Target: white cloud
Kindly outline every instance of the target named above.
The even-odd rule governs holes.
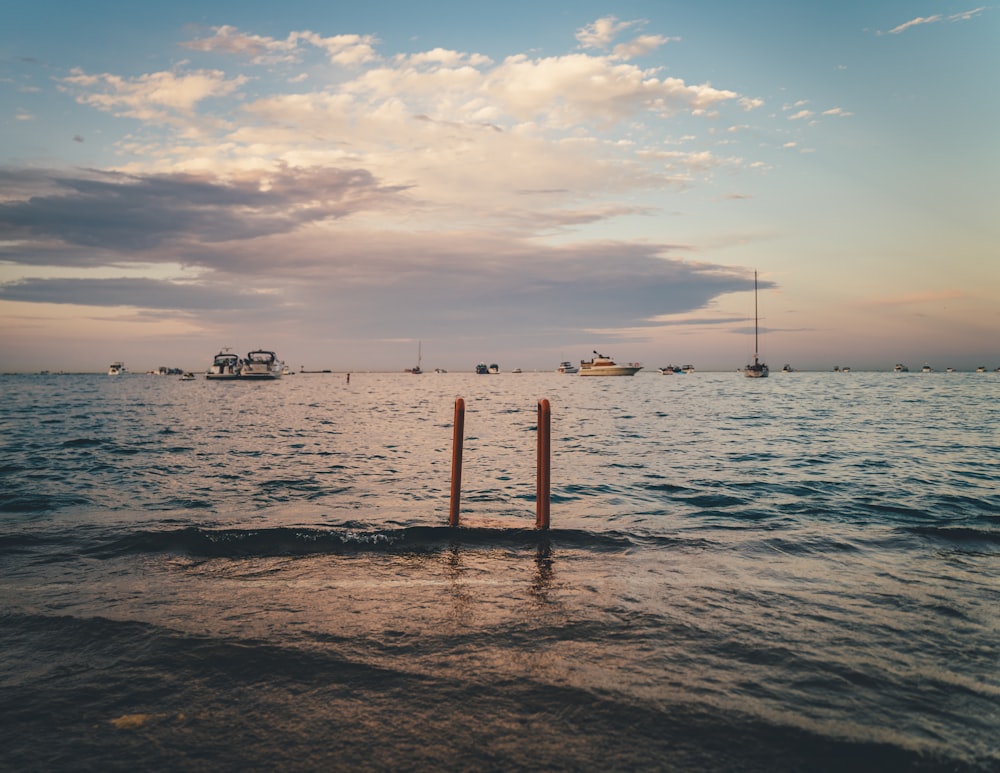
[[[164,71],[147,74],[130,79],[111,74],[90,75],[75,69],[73,74],[61,80],[64,87],[77,91],[77,102],[121,115],[152,122],[171,119],[176,113],[191,115],[200,102],[209,98],[230,95],[247,82],[243,75],[228,80],[222,71],[200,70],[182,74]]]
[[[608,16],[600,19],[578,30],[576,36],[582,48],[591,48],[602,49],[608,47],[613,40],[623,31],[640,23],[635,21],[621,22],[614,16]]]
[[[925,17],[916,17],[889,30],[887,34],[899,34],[914,27],[946,21],[948,22],[967,21],[981,14],[987,8],[984,6],[950,15],[936,14]]]

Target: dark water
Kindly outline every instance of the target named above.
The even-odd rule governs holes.
[[[423,374],[298,375],[270,384],[183,382],[168,376],[0,376],[0,768],[7,770],[997,770],[1000,758],[1000,374],[778,374],[759,382],[728,373],[596,379],[548,374]],[[534,530],[536,406],[539,397],[552,400],[552,529]],[[447,526],[454,399],[467,400],[461,528]]]

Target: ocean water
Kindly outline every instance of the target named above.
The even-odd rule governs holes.
[[[763,381],[720,372],[665,377],[646,371],[633,378],[592,379],[550,373],[462,374],[298,374],[270,384],[220,383],[148,376],[0,376],[0,769],[13,771],[612,770],[988,771],[1000,768],[1000,374],[778,373]],[[536,405],[542,397],[552,404],[552,505],[549,531],[534,529]],[[454,401],[466,399],[461,527],[448,527]]]

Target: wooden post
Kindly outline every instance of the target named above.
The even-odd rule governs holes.
[[[455,404],[453,436],[452,475],[449,521],[449,526],[460,526],[460,505],[464,425],[465,403],[463,398],[457,398]]]
[[[550,497],[551,471],[550,467],[551,447],[551,407],[548,399],[543,399],[538,401],[536,487],[536,528],[546,530],[550,527]]]

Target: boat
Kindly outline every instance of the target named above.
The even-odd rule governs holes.
[[[560,363],[556,370],[558,373],[567,374],[576,374],[579,370],[571,361],[565,361]]]
[[[985,366],[979,366],[975,369],[977,373],[984,373],[986,370]]]
[[[766,378],[769,374],[769,370],[767,364],[759,362],[758,329],[759,319],[757,301],[757,273],[755,270],[754,279],[755,303],[755,350],[752,364],[748,364],[743,370],[744,376],[750,378]]]
[[[909,372],[909,368],[905,365],[901,363],[897,363],[893,368],[894,372],[898,373],[905,372]]]
[[[108,376],[115,376],[120,375],[128,371],[127,370],[122,362],[118,362],[116,361],[111,364],[108,369]]]
[[[440,368],[435,368],[435,373],[439,374],[443,374],[447,373],[447,370],[439,367]]]
[[[180,376],[179,380],[184,381],[190,381],[195,380],[194,374],[190,372],[185,372]]]
[[[934,370],[928,365],[930,364],[926,364],[922,367],[921,372],[926,373],[930,373]]]
[[[281,364],[273,351],[261,350],[255,350],[248,353],[239,376],[240,380],[269,380],[280,379],[282,375]]]
[[[498,364],[494,363],[490,364],[488,370],[490,374],[498,374],[500,371]]]
[[[418,365],[412,368],[407,368],[404,372],[418,375],[423,373],[421,366],[422,357],[421,354],[421,345],[418,341]]]
[[[490,372],[487,366],[484,362],[480,362],[475,369],[476,374],[482,375],[487,374]]]
[[[638,362],[619,365],[610,358],[593,350],[594,357],[588,361],[581,360],[579,375],[584,376],[632,376],[644,367]]]
[[[682,368],[678,366],[670,365],[658,368],[658,372],[662,375],[666,375],[685,374],[686,371]]]
[[[695,370],[694,366],[689,364],[685,364],[687,365],[682,366],[681,370],[682,370],[684,374],[689,374],[694,372]]]
[[[213,363],[206,372],[206,378],[210,380],[234,380],[240,377],[242,365],[238,356],[225,346],[214,358]]]
[[[782,372],[789,373],[794,372],[794,368],[789,364],[786,363],[782,368]]]
[[[515,367],[511,372],[511,373],[518,374],[522,373],[522,369],[518,367]]]

